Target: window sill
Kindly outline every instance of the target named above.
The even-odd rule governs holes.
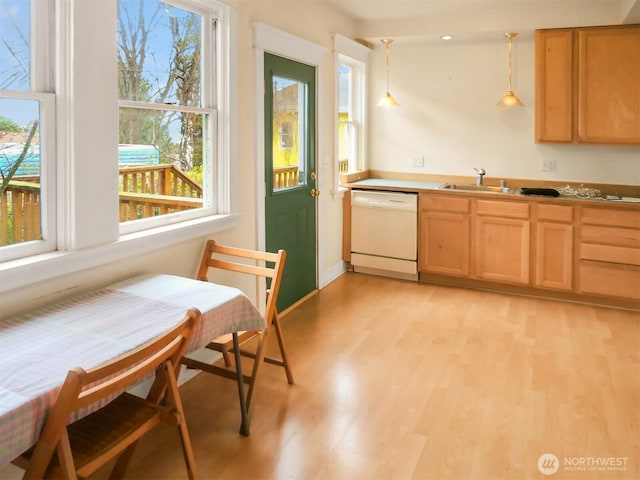
[[[13,260],[0,264],[0,293],[8,292],[12,290],[39,282],[51,280],[62,275],[74,273],[145,254],[157,250],[235,227],[238,220],[238,214],[229,214],[206,217],[120,236],[116,242],[76,251],[63,252],[59,251]]]

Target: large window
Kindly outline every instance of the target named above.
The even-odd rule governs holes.
[[[0,292],[56,277],[60,272],[71,273],[129,258],[235,226],[233,183],[234,91],[234,9],[213,0],[124,0],[102,1],[76,0],[0,0],[0,247]]]
[[[173,220],[183,220],[189,210],[214,207],[211,177],[215,160],[214,104],[215,80],[215,32],[217,20],[202,2],[181,2],[150,0],[119,0],[118,15],[119,161],[119,216],[121,222],[146,219],[132,227],[124,226],[123,231],[146,228],[150,225],[163,224],[170,220],[153,218],[182,211]]]
[[[55,176],[54,133],[55,105],[52,81],[53,2],[42,0],[0,0],[0,261],[50,250],[55,246]]]
[[[365,169],[365,90],[366,66],[368,51],[364,46],[336,34],[335,47],[337,54],[337,115],[337,152],[338,162],[337,169],[340,174],[356,172]]]

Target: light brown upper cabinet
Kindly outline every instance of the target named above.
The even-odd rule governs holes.
[[[535,138],[537,143],[567,143],[640,145],[640,25],[537,30],[535,36],[535,92]]]

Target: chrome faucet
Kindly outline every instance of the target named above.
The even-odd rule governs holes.
[[[482,168],[474,168],[478,175],[477,176],[477,182],[476,182],[478,186],[482,186],[483,184],[483,177],[486,173],[486,171]]]

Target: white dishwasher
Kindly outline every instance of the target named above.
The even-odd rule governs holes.
[[[417,263],[417,193],[410,193],[351,190],[351,263],[356,272],[376,274],[411,280],[418,280]]]

